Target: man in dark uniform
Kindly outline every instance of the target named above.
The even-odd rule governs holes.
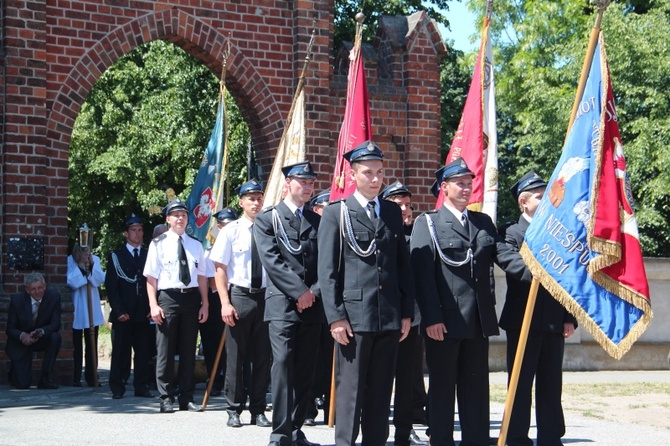
[[[150,362],[155,341],[155,329],[151,324],[149,304],[147,295],[146,280],[142,273],[146,262],[147,251],[142,245],[144,233],[142,220],[133,214],[123,222],[123,234],[127,244],[109,254],[105,284],[111,309],[109,320],[112,325],[112,351],[109,384],[114,399],[121,399],[125,392],[125,384],[130,375],[132,350],[134,354],[134,372],[133,383],[135,397],[154,397],[148,389],[153,377]]]
[[[30,387],[32,374],[32,364],[33,352],[45,352],[42,365],[41,377],[38,383],[38,389],[57,389],[58,385],[52,380],[52,375],[61,343],[61,337],[59,331],[61,324],[61,302],[60,295],[56,290],[47,289],[44,278],[40,273],[28,273],[24,280],[25,292],[13,295],[9,303],[6,330],[7,337],[6,352],[10,360],[9,380],[11,385],[21,389],[26,389]]]
[[[535,390],[537,434],[537,446],[561,446],[561,438],[565,433],[565,425],[561,403],[562,385],[562,368],[564,349],[564,340],[572,335],[577,325],[575,318],[562,307],[543,286],[539,286],[521,369],[507,436],[507,444],[511,446],[533,446],[533,442],[528,436],[531,414],[531,399],[533,379],[536,383]],[[523,243],[526,231],[548,185],[536,172],[530,170],[512,187],[511,192],[516,199],[522,213],[517,223],[507,228],[504,240],[518,251]],[[511,375],[531,282],[517,280],[513,275],[507,275],[507,294],[499,324],[507,333],[507,372]]]
[[[200,334],[203,354],[207,371],[208,377],[211,377],[211,373],[214,366],[219,344],[225,327],[221,317],[221,304],[215,281],[215,269],[214,264],[209,257],[210,257],[212,246],[205,251],[206,263],[206,273],[209,289],[208,293],[209,307],[209,314],[206,322],[200,325]],[[220,396],[224,387],[225,367],[226,358],[224,349],[220,358],[212,387],[211,396]],[[217,235],[227,224],[237,220],[237,212],[232,207],[225,207],[213,215],[216,221],[217,229]]]
[[[251,424],[263,427],[273,426],[265,416],[266,394],[270,381],[270,367],[272,356],[268,332],[268,325],[263,321],[265,304],[266,274],[262,266],[259,254],[252,236],[252,230],[255,220],[263,205],[263,189],[256,180],[249,180],[238,188],[239,204],[244,214],[240,218],[224,227],[218,236],[210,254],[210,259],[214,262],[216,287],[221,301],[221,316],[226,325],[227,334],[226,347],[226,371],[224,393],[229,408],[227,426],[232,427],[242,427],[240,416],[245,406],[246,398],[243,374],[246,363],[251,362],[251,377],[248,390],[250,402]]]
[[[157,324],[156,341],[157,352],[156,375],[157,387],[160,394],[160,412],[165,413],[172,413],[174,400],[173,383],[175,353],[179,355],[178,383],[179,387],[179,410],[202,411],[202,407],[193,403],[195,358],[198,329],[198,323],[204,323],[208,315],[207,287],[204,252],[201,242],[185,233],[188,217],[187,204],[175,199],[165,207],[166,221],[170,229],[152,241],[148,251],[144,272],[147,282],[147,290],[152,320]]]
[[[305,207],[313,192],[315,175],[310,162],[302,162],[282,168],[288,192],[285,199],[274,207],[267,208],[257,217],[253,232],[262,262],[267,272],[269,281],[267,289],[264,320],[269,323],[269,333],[273,356],[272,371],[272,418],[273,430],[270,436],[269,446],[316,446],[305,438],[302,428],[306,416],[311,387],[313,383],[319,344],[319,336],[324,318],[317,278],[317,238],[320,216]]]
[[[361,427],[363,445],[384,445],[388,436],[388,421],[392,388],[398,345],[409,333],[414,307],[414,293],[413,278],[400,210],[398,206],[378,198],[383,178],[383,153],[372,141],[367,141],[343,155],[352,164],[352,175],[357,187],[353,195],[346,199],[333,202],[325,208],[319,230],[318,246],[319,250],[318,274],[326,316],[331,328],[331,333],[337,344],[337,392],[335,441],[337,445],[354,445]]]
[[[418,307],[415,302],[414,311],[414,316],[409,334],[405,340],[399,345],[395,376],[395,386],[393,410],[393,423],[395,427],[395,439],[394,444],[398,446],[419,445],[425,445],[413,428],[415,405],[418,412],[418,417],[425,418],[423,412],[426,402],[426,394],[423,377],[423,340],[419,335],[420,315]],[[409,248],[410,238],[413,226],[413,209],[411,201],[412,195],[408,188],[399,181],[395,181],[382,191],[380,195],[381,199],[396,203],[400,208],[402,213],[406,240]]]
[[[432,446],[454,445],[454,402],[457,389],[462,446],[484,446],[489,444],[489,416],[488,337],[498,333],[495,305],[493,271],[494,261],[507,272],[519,277],[527,270],[519,254],[499,236],[493,223],[487,214],[467,210],[472,188],[473,173],[461,158],[436,171],[436,178],[445,196],[444,205],[438,210],[423,213],[415,222],[411,243],[412,265],[416,274],[417,298],[425,330],[426,358],[429,371],[429,423]]]

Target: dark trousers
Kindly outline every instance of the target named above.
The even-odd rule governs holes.
[[[398,355],[395,372],[395,391],[393,417],[393,423],[395,427],[395,441],[396,445],[409,444],[409,436],[412,429],[414,415],[415,387],[417,380],[417,376],[421,381],[421,388],[425,396],[425,390],[423,387],[423,373],[422,369],[423,357],[416,354],[421,352],[421,344],[416,341],[421,339],[418,333],[418,325],[411,328],[407,338],[400,342],[398,349]],[[416,366],[417,361],[420,368]]]
[[[337,365],[336,384],[337,388],[336,409],[335,443],[339,446],[353,446],[360,430],[362,431],[362,446],[385,446],[389,430],[388,423],[390,404],[400,334],[400,330],[377,333],[355,333],[347,346],[337,344]]]
[[[269,331],[273,357],[271,372],[272,380],[272,399],[273,405],[272,416],[273,430],[270,436],[270,441],[276,441],[285,446],[305,437],[301,429],[305,419],[315,373],[319,341],[319,336],[322,324],[318,323],[311,323],[276,321],[269,321]]]
[[[135,392],[147,392],[153,379],[153,375],[150,364],[155,342],[155,327],[146,319],[141,321],[114,322],[111,330],[112,350],[109,383],[110,389],[113,393],[123,395],[125,391],[125,385],[130,375],[132,354],[134,351],[133,371],[134,369],[133,385]]]
[[[86,381],[89,386],[93,386],[97,372],[94,368],[94,364],[97,364],[97,359],[98,351],[97,347],[98,341],[98,325],[94,329],[94,342],[91,342],[91,328],[81,330],[73,328],[72,333],[74,368],[74,383],[79,383],[81,380],[83,360],[83,342],[85,342],[85,371],[84,375]]]
[[[31,384],[32,370],[32,361],[34,352],[44,352],[40,381],[49,381],[52,372],[55,365],[61,342],[61,338],[60,333],[56,332],[49,335],[44,336],[31,346],[25,346],[19,341],[12,339],[8,339],[7,344],[7,353],[11,362],[10,365],[9,377],[10,383],[19,388],[29,388]]]
[[[322,398],[324,421],[327,423],[329,415],[329,409],[330,393],[332,382],[333,353],[334,347],[334,340],[330,332],[330,327],[328,323],[323,323],[320,330],[318,356],[314,380],[308,401],[308,409],[306,417],[314,419],[318,416],[318,411],[315,401],[316,398]]]
[[[489,442],[489,387],[488,364],[488,338],[483,337],[471,339],[455,339],[447,338],[441,342],[426,337],[426,358],[429,371],[429,424],[431,436],[431,446],[454,446],[453,434],[454,428],[454,401],[457,393],[460,426],[462,435],[461,446],[487,446]]]
[[[207,321],[199,326],[202,346],[202,350],[208,375],[210,378],[218,350],[218,347],[225,328],[225,324],[222,319],[221,314],[221,305],[218,293],[214,293],[210,290],[208,294],[209,306],[209,312]],[[222,391],[224,384],[226,357],[224,349],[220,358],[214,380],[212,389]]]
[[[227,355],[224,393],[230,410],[239,413],[243,411],[246,399],[243,372],[246,361],[251,357],[251,378],[248,391],[250,402],[249,410],[253,416],[265,413],[266,395],[270,382],[270,366],[272,359],[267,323],[263,321],[265,303],[264,298],[264,292],[250,294],[232,286],[229,293],[232,305],[237,311],[239,318],[233,327],[226,325],[227,337],[225,346]]]
[[[528,436],[531,414],[531,398],[533,381],[535,378],[535,393],[537,436],[537,446],[561,446],[561,438],[565,433],[565,422],[561,403],[562,387],[562,367],[564,351],[564,340],[561,333],[549,333],[537,331],[531,331],[528,338],[518,382],[518,386],[512,411],[507,439],[507,444],[511,446],[532,446],[533,442]],[[507,331],[507,363],[508,373],[511,373],[519,337],[519,331]]]
[[[179,401],[180,405],[193,401],[193,395],[195,386],[194,379],[195,357],[199,321],[198,315],[201,304],[199,290],[195,289],[187,293],[159,291],[158,303],[164,313],[165,317],[162,324],[156,326],[156,346],[157,350],[156,373],[156,383],[161,399],[167,399],[174,400],[173,390],[174,374],[174,360],[175,354],[179,354],[179,364],[177,380],[180,389],[179,394]]]

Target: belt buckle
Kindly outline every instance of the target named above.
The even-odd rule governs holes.
[[[263,288],[254,288],[250,287],[249,289],[249,293],[252,294],[257,294],[261,292],[262,292]]]
[[[181,288],[180,291],[180,293],[185,294],[190,292],[190,288]]]

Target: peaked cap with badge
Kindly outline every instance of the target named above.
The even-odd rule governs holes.
[[[308,179],[315,179],[316,177],[312,166],[309,161],[306,161],[282,167],[282,172],[286,178],[293,177]]]
[[[240,197],[250,193],[264,193],[263,189],[260,183],[257,180],[253,179],[244,183],[236,189],[236,194]]]
[[[438,183],[440,183],[449,179],[465,176],[475,177],[475,173],[470,170],[465,162],[461,157],[452,161],[435,172],[435,176]]]
[[[531,190],[542,187],[546,187],[547,185],[543,178],[532,169],[525,174],[514,184],[510,190],[516,200],[522,192]]]
[[[343,154],[344,158],[351,163],[368,160],[376,160],[383,161],[383,153],[379,147],[372,141],[368,140],[359,145],[355,147],[349,151]]]
[[[395,181],[395,182],[386,187],[380,194],[380,198],[385,199],[385,200],[393,196],[401,195],[402,196],[412,196],[412,195],[408,188],[404,184],[399,181]]]

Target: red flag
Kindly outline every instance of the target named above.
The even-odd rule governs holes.
[[[351,174],[351,165],[343,158],[343,154],[367,140],[371,139],[372,132],[365,71],[361,48],[361,33],[362,27],[358,25],[355,41],[349,57],[350,61],[348,76],[347,98],[344,118],[338,141],[338,149],[333,180],[331,186],[330,201],[348,197],[355,191],[356,186]]]
[[[475,174],[469,209],[485,212],[496,222],[498,183],[498,169],[497,140],[495,116],[495,91],[493,71],[493,62],[491,44],[489,36],[489,18],[485,19],[480,48],[471,83],[460,122],[445,162],[447,164],[455,159],[462,158]],[[444,203],[444,193],[440,190],[436,205],[436,210]]]

